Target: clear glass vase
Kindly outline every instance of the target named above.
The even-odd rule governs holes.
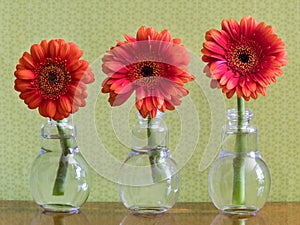
[[[163,113],[158,113],[157,117],[153,119],[139,117],[140,121],[133,129],[132,135],[133,137],[133,147],[129,155],[119,170],[118,181],[119,194],[122,201],[125,206],[126,207],[135,213],[147,213],[151,214],[164,212],[171,208],[177,201],[179,194],[180,180],[176,163],[172,158],[167,147],[168,139],[168,130],[162,119],[163,117]]]
[[[42,139],[40,152],[33,162],[30,172],[29,180],[31,193],[34,201],[46,211],[59,212],[76,212],[84,204],[88,197],[90,192],[89,169],[88,165],[78,149],[76,138],[76,130],[75,125],[70,123],[68,118],[57,122],[53,120],[49,119],[47,124],[44,124],[41,129],[41,135]]]
[[[208,183],[209,194],[212,201],[217,208],[227,213],[238,214],[253,214],[263,207],[268,198],[271,186],[271,178],[269,168],[261,156],[257,148],[257,129],[249,123],[253,115],[252,111],[248,110],[246,111],[242,130],[238,125],[238,114],[236,109],[232,109],[228,111],[228,116],[229,124],[223,127],[221,149],[220,154],[212,165],[209,174],[209,185]],[[241,151],[240,146],[241,142],[245,146],[243,151]]]

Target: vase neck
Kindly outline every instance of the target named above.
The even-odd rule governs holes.
[[[70,118],[66,118],[66,119],[58,121],[53,120],[48,118],[48,122],[42,125],[41,130],[41,135],[42,139],[41,146],[42,150],[54,152],[62,152],[63,150],[64,155],[72,153],[74,150],[78,151],[77,145],[76,134],[76,128],[74,124],[72,123]]]
[[[72,120],[73,119],[69,117],[62,120],[57,121],[49,118],[47,123],[43,124],[41,128],[41,137],[44,138],[55,139],[74,138],[77,136],[77,132],[75,124],[73,124]]]
[[[228,111],[228,115],[227,117],[229,122],[228,125],[233,129],[244,129],[250,126],[251,119],[253,118],[253,112],[250,110],[249,109],[245,110],[244,114],[240,115],[237,109],[235,108],[233,109],[229,109]]]
[[[168,144],[168,129],[166,125],[163,121],[163,117],[164,113],[158,112],[156,117],[154,118],[147,117],[145,118],[139,115],[139,122],[134,126],[132,130],[133,148],[135,150],[145,150],[158,149],[166,147]]]
[[[146,118],[142,117],[140,113],[138,113],[138,116],[140,127],[145,128],[154,128],[154,129],[160,126],[163,121],[164,113],[163,113],[158,110],[155,118],[152,118],[148,115]]]
[[[253,116],[252,110],[246,110],[242,118],[238,116],[238,113],[236,109],[229,109],[228,112],[228,124],[223,126],[222,137],[221,150],[228,152],[245,152],[243,153],[256,152],[257,150],[257,140],[258,142],[257,133],[257,128],[250,123]],[[238,149],[242,139],[244,149],[238,150]],[[241,118],[243,121],[241,124],[239,121]],[[239,144],[236,143],[239,142]]]

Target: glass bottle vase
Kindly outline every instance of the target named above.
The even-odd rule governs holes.
[[[126,207],[135,213],[155,214],[164,212],[171,208],[176,202],[179,196],[180,180],[176,163],[172,158],[167,147],[168,137],[168,131],[167,127],[163,122],[163,113],[158,112],[157,117],[152,119],[139,117],[140,121],[133,129],[132,133],[133,139],[133,146],[127,158],[119,170],[118,183],[119,194],[122,201],[125,206]]]
[[[75,125],[70,123],[69,118],[57,122],[53,120],[49,119],[47,124],[44,124],[41,129],[41,136],[42,140],[41,145],[41,150],[33,162],[31,167],[29,179],[31,195],[36,203],[46,211],[59,212],[76,212],[84,204],[88,197],[90,191],[89,172],[89,168],[87,163],[81,154],[78,148],[76,138],[76,130]]]
[[[253,113],[249,110],[245,111],[243,127],[238,127],[238,113],[236,109],[232,109],[228,111],[228,116],[229,124],[224,126],[223,127],[221,149],[220,154],[212,165],[209,174],[209,182],[208,186],[210,198],[216,207],[226,213],[237,214],[253,214],[263,207],[268,198],[271,186],[271,177],[269,169],[267,165],[261,156],[257,148],[257,129],[253,126],[250,123]],[[241,152],[241,144],[244,146]]]

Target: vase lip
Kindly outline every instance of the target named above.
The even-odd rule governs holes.
[[[151,119],[162,119],[163,118],[165,113],[160,111],[161,110],[157,110],[156,117]],[[148,113],[148,117],[145,118],[143,117],[142,116],[138,111],[138,118],[141,120],[147,120],[149,116],[149,115]]]
[[[231,108],[233,109],[228,109],[228,120],[233,121],[231,120],[235,120],[239,118],[238,110],[235,108]],[[250,109],[245,109],[244,115],[244,119],[245,119],[249,120],[253,118],[253,114],[254,115],[252,110]]]
[[[59,124],[73,124],[73,118],[71,115],[68,117],[64,118],[61,120],[55,120],[51,118],[48,118],[48,124],[51,125],[57,126]]]
[[[135,147],[131,148],[131,151],[138,152],[143,152],[145,153],[153,151],[169,152],[169,150],[167,146],[163,146],[149,147],[146,146],[141,148],[137,148]]]

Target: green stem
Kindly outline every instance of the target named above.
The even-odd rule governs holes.
[[[157,183],[160,179],[161,181],[160,170],[160,150],[156,148],[158,147],[155,145],[157,145],[156,141],[155,132],[152,131],[152,124],[153,120],[148,115],[148,124],[147,129],[148,145],[149,149],[148,152],[149,160],[151,165],[152,177],[154,183]]]
[[[59,161],[59,165],[53,189],[52,194],[56,196],[60,196],[64,195],[64,187],[68,166],[68,158],[69,150],[71,146],[71,141],[70,139],[66,137],[66,131],[64,127],[61,123],[62,123],[62,121],[58,121],[57,123],[57,127],[60,138],[60,142],[62,150],[62,153]]]
[[[152,123],[153,121],[150,116],[148,116],[147,121],[148,122],[147,127],[147,133],[148,143],[148,147],[151,149],[153,149],[156,144],[155,136],[154,131],[152,134]]]
[[[245,203],[245,155],[247,151],[247,137],[245,133],[244,134],[245,118],[245,103],[243,98],[237,98],[238,120],[238,125],[237,123],[238,128],[236,138],[235,148],[236,156],[234,159],[233,166],[234,171],[233,186],[233,204],[238,205],[244,205]]]

